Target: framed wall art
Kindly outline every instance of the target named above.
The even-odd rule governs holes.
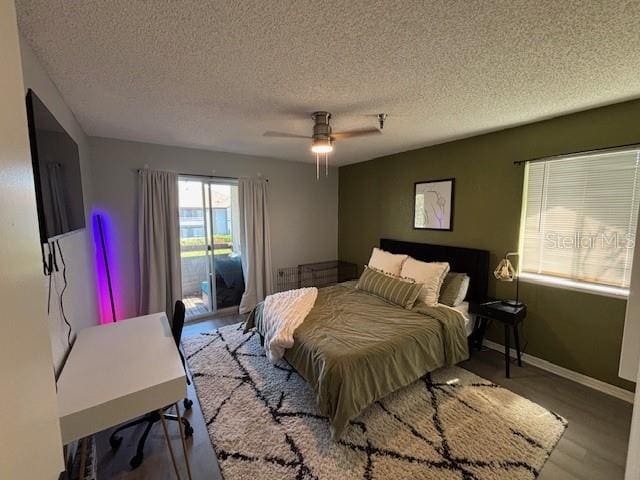
[[[414,229],[453,231],[453,210],[455,178],[417,182],[414,185]]]

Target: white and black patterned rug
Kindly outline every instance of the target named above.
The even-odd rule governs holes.
[[[390,395],[368,408],[351,426],[338,442],[331,441],[328,421],[319,413],[312,389],[285,361],[273,366],[266,359],[257,334],[243,335],[240,325],[233,325],[185,339],[183,343],[209,433],[225,480],[306,479],[456,479],[461,480],[528,479],[535,478],[566,428],[567,422],[557,415],[509,391],[458,367],[441,369]]]

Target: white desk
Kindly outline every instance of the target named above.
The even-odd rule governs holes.
[[[159,313],[83,329],[79,333],[58,381],[58,409],[63,443],[66,444],[177,402],[186,397],[186,375],[165,314]]]

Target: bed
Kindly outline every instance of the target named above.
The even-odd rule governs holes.
[[[333,439],[338,439],[352,420],[375,401],[441,367],[455,364],[468,358],[469,353],[467,337],[471,330],[463,314],[455,309],[443,306],[429,307],[420,303],[411,310],[407,310],[355,288],[355,282],[346,282],[341,284],[320,289],[313,309],[294,333],[294,346],[286,351],[285,359],[314,389],[321,413],[329,417]],[[379,246],[390,253],[405,253],[421,261],[445,261],[450,263],[452,271],[467,273],[471,279],[466,301],[474,301],[485,298],[488,278],[489,253],[483,250],[433,245],[382,239]],[[261,334],[262,303],[247,318],[246,330],[254,328]]]

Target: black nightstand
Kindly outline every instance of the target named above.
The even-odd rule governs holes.
[[[506,377],[510,378],[510,335],[512,329],[514,338],[517,355],[518,366],[522,367],[521,355],[518,326],[525,319],[527,311],[526,305],[515,307],[503,304],[501,301],[490,301],[490,302],[470,304],[470,313],[476,314],[477,320],[474,330],[474,343],[477,349],[481,349],[484,336],[488,323],[493,320],[503,323],[504,327],[505,349],[505,369]]]

